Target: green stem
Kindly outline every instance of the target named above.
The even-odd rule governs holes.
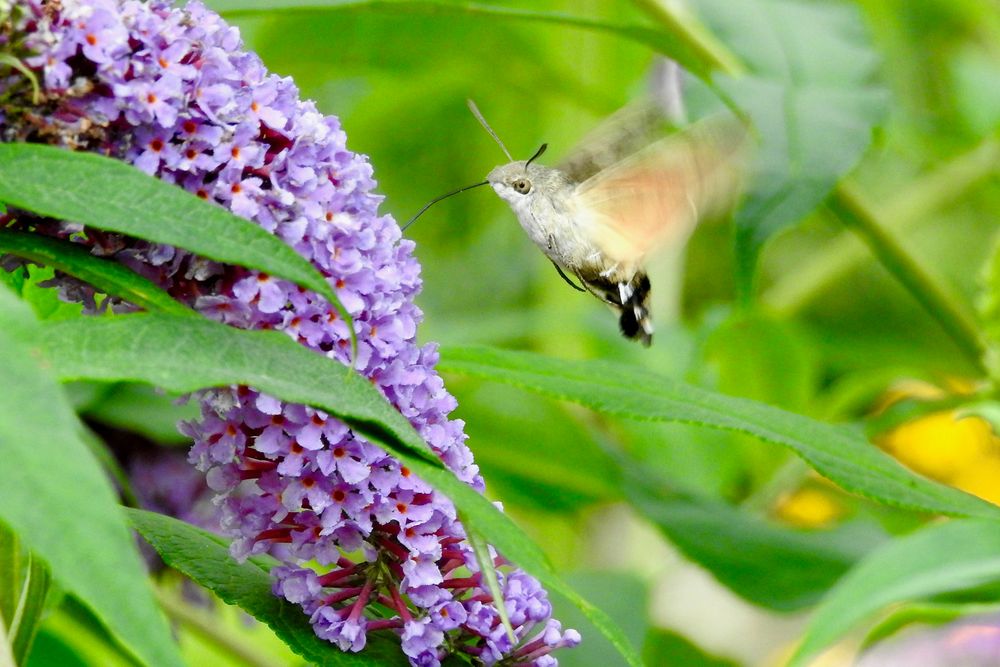
[[[744,74],[746,69],[742,62],[731,52],[706,28],[693,16],[663,2],[659,0],[632,0],[633,4],[646,13],[665,28],[671,36],[683,42],[687,49],[707,65],[710,69],[717,70],[734,77]]]
[[[767,514],[784,494],[796,489],[809,477],[811,470],[803,460],[795,456],[791,456],[788,460],[774,472],[772,476],[763,484],[741,501],[740,506],[748,511],[760,514]]]
[[[177,596],[156,586],[155,591],[160,604],[169,617],[178,622],[225,652],[236,657],[252,667],[280,667],[280,664],[261,654],[240,637],[220,625],[216,617],[183,601]]]
[[[0,53],[0,65],[5,65],[20,72],[30,83],[32,90],[32,99],[34,104],[39,104],[41,99],[41,93],[37,77],[21,60],[8,53]]]
[[[984,346],[972,320],[953,299],[919,264],[880,223],[854,185],[844,182],[835,191],[828,201],[829,206],[847,226],[862,238],[882,265],[899,281],[951,337],[977,370],[985,373],[983,362]]]
[[[884,227],[896,234],[902,234],[914,224],[964,195],[968,190],[988,176],[994,173],[1000,163],[1000,140],[991,137],[932,172],[916,179],[901,189],[883,206],[875,207],[876,217]],[[791,315],[803,309],[828,289],[841,282],[844,277],[871,256],[855,234],[845,230],[841,235],[825,243],[822,251],[804,258],[784,272],[784,276],[772,284],[761,297],[771,310],[784,315]]]

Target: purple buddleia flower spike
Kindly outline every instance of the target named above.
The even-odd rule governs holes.
[[[0,123],[1,140],[41,142],[110,155],[249,219],[286,242],[324,274],[352,318],[359,349],[353,364],[413,426],[457,477],[481,493],[485,486],[465,441],[462,421],[447,418],[457,405],[433,367],[439,358],[434,345],[416,346],[415,336],[421,313],[412,300],[420,289],[419,266],[394,220],[377,212],[380,201],[367,157],[348,151],[340,122],[301,99],[292,80],[269,74],[257,56],[243,50],[238,31],[197,1],[178,9],[163,0],[28,0],[18,4],[10,24],[25,52],[14,54],[37,72],[43,100],[34,104],[30,82],[17,75],[0,80],[0,92],[23,103],[9,105]],[[200,392],[201,418],[182,427],[194,440],[189,459],[207,475],[236,559],[267,552],[285,564],[273,570],[275,593],[302,607],[319,635],[347,651],[362,651],[371,632],[395,632],[412,665],[435,665],[458,650],[482,664],[553,665],[552,649],[578,644],[579,635],[552,622],[546,593],[533,578],[498,561],[507,610],[515,628],[516,642],[507,635],[453,505],[390,455],[323,411],[278,400],[242,385]],[[262,272],[218,264],[177,249],[15,212],[9,218],[20,228],[85,244],[93,253],[119,260],[208,317],[241,328],[278,330],[330,359],[351,363],[348,325],[322,297]],[[57,277],[65,296],[95,306],[80,283]],[[132,306],[105,299],[118,311]]]

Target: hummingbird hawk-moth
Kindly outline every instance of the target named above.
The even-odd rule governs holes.
[[[556,169],[535,163],[547,148],[544,143],[529,160],[514,160],[505,146],[470,99],[469,108],[511,161],[494,168],[483,182],[470,185],[432,200],[404,226],[403,230],[433,204],[453,194],[488,184],[511,207],[525,232],[554,265],[560,276],[576,290],[590,292],[617,312],[621,334],[648,346],[652,342],[653,326],[649,310],[650,282],[644,267],[648,256],[661,246],[684,243],[699,219],[733,201],[740,175],[740,157],[746,130],[734,119],[711,118],[649,144],[647,137],[658,116],[652,106],[641,106],[617,114],[587,142]]]

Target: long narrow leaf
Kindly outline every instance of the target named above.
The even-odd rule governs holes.
[[[351,319],[322,275],[306,260],[280,239],[254,224],[175,186],[152,177],[122,162],[95,154],[69,151],[45,145],[12,143],[0,145],[0,201],[33,212],[188,250],[209,259],[261,270],[311,289],[328,300],[349,324]],[[59,196],[53,196],[52,182],[60,183]]]
[[[1000,508],[955,489],[932,481],[911,472],[849,429],[820,422],[753,401],[720,395],[697,387],[676,382],[639,368],[594,361],[578,362],[561,360],[530,353],[505,351],[484,346],[443,349],[441,369],[514,385],[538,393],[579,403],[600,412],[644,420],[684,422],[749,434],[763,440],[791,448],[817,471],[849,491],[897,507],[942,514],[1000,519]]]
[[[61,389],[32,352],[41,330],[26,304],[17,300],[6,287],[0,285],[0,375],[6,388],[0,407],[0,484],[4,500],[0,505],[0,519],[13,528],[29,549],[47,562],[56,581],[92,609],[128,650],[149,666],[178,666],[183,664],[165,623],[156,606],[136,550],[111,486],[76,431],[76,419]],[[179,317],[187,323],[193,318]]]
[[[151,281],[139,275],[117,262],[96,257],[79,245],[33,234],[0,229],[0,254],[6,253],[27,259],[41,265],[52,267],[92,285],[100,292],[119,297],[146,310],[181,315],[194,315],[194,312],[172,298]]]
[[[317,405],[343,419],[360,433],[393,441],[395,447],[417,455],[436,466],[442,465],[406,419],[387,402],[369,381],[343,364],[313,352],[280,332],[239,330],[202,318],[197,319],[155,314],[138,314],[112,318],[85,318],[44,323],[40,346],[62,380],[139,381],[183,394],[200,388],[245,384],[292,402]]]
[[[230,557],[224,540],[203,530],[167,516],[134,509],[128,511],[132,524],[168,565],[181,572],[217,595],[225,602],[239,607],[272,629],[279,638],[301,657],[320,667],[404,666],[408,664],[397,642],[384,635],[374,633],[369,637],[364,651],[360,653],[343,652],[332,643],[321,639],[315,634],[306,616],[299,607],[273,594],[271,588],[271,578],[265,570],[251,559],[240,564]]]
[[[10,650],[13,655],[13,664],[24,664],[43,616],[52,578],[47,567],[40,559],[27,550],[17,535],[4,525],[0,525],[0,620],[7,639],[7,645],[0,647],[0,664],[4,664],[2,652]]]

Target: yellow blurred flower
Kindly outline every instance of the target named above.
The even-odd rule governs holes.
[[[830,493],[823,490],[811,487],[803,487],[791,493],[781,500],[775,509],[775,514],[778,519],[797,526],[809,528],[817,528],[830,524],[844,513],[842,505],[834,499]]]
[[[915,471],[978,496],[993,503],[1000,504],[1000,441],[987,421],[975,416],[960,417],[956,411],[948,410],[925,415],[898,426],[879,438],[877,442],[890,454]],[[945,392],[924,383],[910,383],[904,388],[899,386],[888,395],[886,405],[906,397],[940,398],[945,396]]]
[[[898,426],[881,439],[882,447],[902,462],[921,473],[949,483],[961,475],[971,466],[987,458],[995,446],[995,437],[989,424],[978,417],[969,417],[958,419],[952,410],[926,415]]]
[[[994,454],[993,456],[986,458],[962,471],[954,480],[954,486],[1000,506],[1000,456]]]

